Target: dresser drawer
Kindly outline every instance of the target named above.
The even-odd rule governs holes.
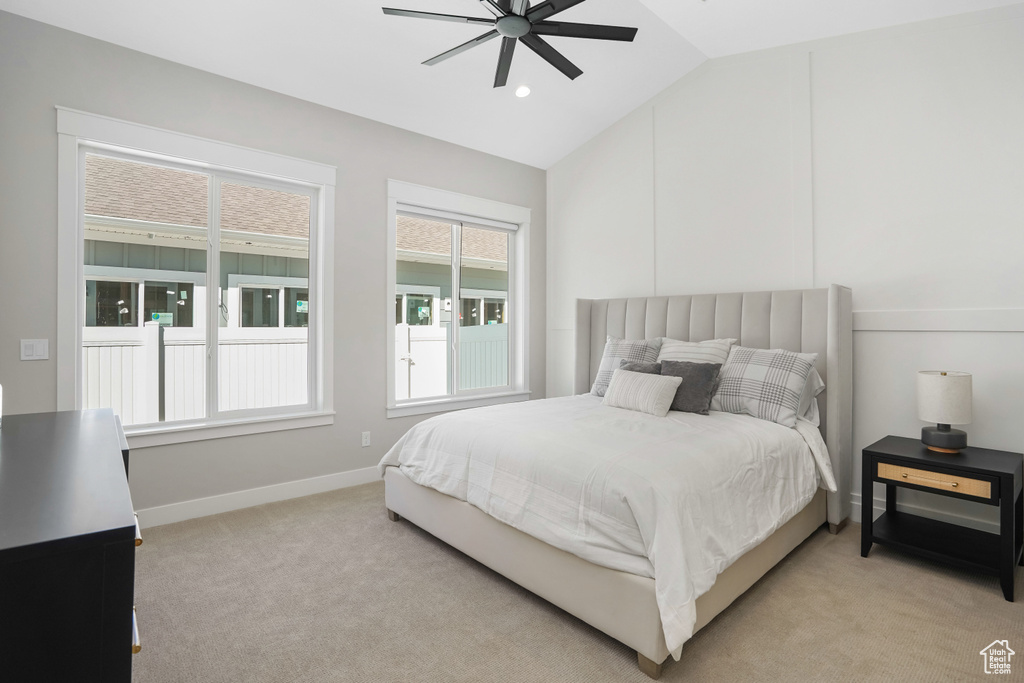
[[[876,476],[883,480],[890,480],[943,491],[950,492],[985,500],[993,500],[993,482],[986,480],[919,469],[882,462],[878,462]]]

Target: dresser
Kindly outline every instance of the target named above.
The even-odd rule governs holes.
[[[139,648],[133,605],[135,552],[138,531],[127,480],[127,445],[118,421],[109,409],[5,416],[0,429],[0,678],[9,681],[131,683],[132,653]]]

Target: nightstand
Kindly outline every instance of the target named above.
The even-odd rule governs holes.
[[[867,557],[873,543],[880,543],[967,569],[998,576],[1006,600],[1013,602],[1015,565],[1024,564],[1024,496],[1021,491],[1024,480],[1024,454],[970,447],[961,450],[959,454],[946,454],[930,451],[917,439],[889,436],[864,449],[862,453],[862,532],[861,556]],[[896,510],[897,488],[911,489],[996,506],[1000,509],[1000,529],[997,535]],[[886,484],[886,510],[878,519],[873,519],[873,482]]]

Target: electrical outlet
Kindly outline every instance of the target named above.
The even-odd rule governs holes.
[[[368,431],[363,431],[362,434],[361,443],[362,447],[367,447],[371,445],[371,433]]]

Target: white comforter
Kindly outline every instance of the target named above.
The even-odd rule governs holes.
[[[583,395],[454,412],[431,418],[412,428],[385,456],[378,467],[397,466],[414,482],[466,501],[500,521],[595,564],[653,578],[668,649],[678,659],[683,643],[693,635],[696,599],[712,586],[718,574],[809,504],[820,482],[835,490],[825,446],[817,429],[802,421],[795,430],[751,417],[713,411],[710,416],[673,412],[662,418],[602,405],[599,398]]]

